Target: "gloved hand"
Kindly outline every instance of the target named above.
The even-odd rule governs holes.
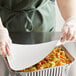
[[[5,55],[10,55],[10,45],[12,42],[9,36],[8,30],[6,28],[2,27],[0,29],[0,55],[7,56]],[[0,20],[0,25],[2,25],[1,21]]]
[[[62,35],[61,39],[62,43],[64,41],[76,41],[76,19],[71,17],[71,18],[68,19],[65,23],[62,29]]]

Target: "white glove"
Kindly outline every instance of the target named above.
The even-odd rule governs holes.
[[[62,29],[62,34],[61,41],[76,41],[76,19],[72,17],[68,19],[65,23]]]
[[[8,30],[7,29],[3,27],[4,28],[0,28],[0,54],[5,56],[10,54],[10,48],[11,40],[9,36]],[[2,24],[1,22],[0,25]]]

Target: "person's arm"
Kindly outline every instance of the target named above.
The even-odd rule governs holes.
[[[0,19],[0,55],[7,56],[5,55],[10,55],[10,54],[9,51],[10,53],[10,48],[11,40],[9,36],[8,30],[4,27],[2,23],[1,18]]]
[[[60,10],[61,14],[64,19],[65,20],[66,20],[71,17],[72,17],[72,16],[76,18],[76,0],[57,0],[58,6]]]
[[[76,0],[57,0],[58,6],[60,10],[62,16],[65,21],[65,23],[62,29],[62,35],[61,40],[63,41],[68,40],[72,41],[76,41]]]

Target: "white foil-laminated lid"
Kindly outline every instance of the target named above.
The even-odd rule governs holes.
[[[51,41],[49,42],[37,44],[30,44],[26,45],[28,44],[23,45],[19,44],[12,44],[11,47],[11,52],[10,50],[11,55],[9,56],[7,56],[7,58],[10,68],[17,71],[20,70],[22,70],[31,66],[37,63],[47,56],[52,50],[55,46],[57,42],[58,41]]]

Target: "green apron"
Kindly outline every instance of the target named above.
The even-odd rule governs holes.
[[[2,19],[3,24],[7,29],[8,27],[9,32],[50,32],[55,30],[56,21],[55,18],[56,20],[55,16],[56,18],[55,11],[55,2],[53,2],[49,0],[2,0],[0,3],[0,15]]]

